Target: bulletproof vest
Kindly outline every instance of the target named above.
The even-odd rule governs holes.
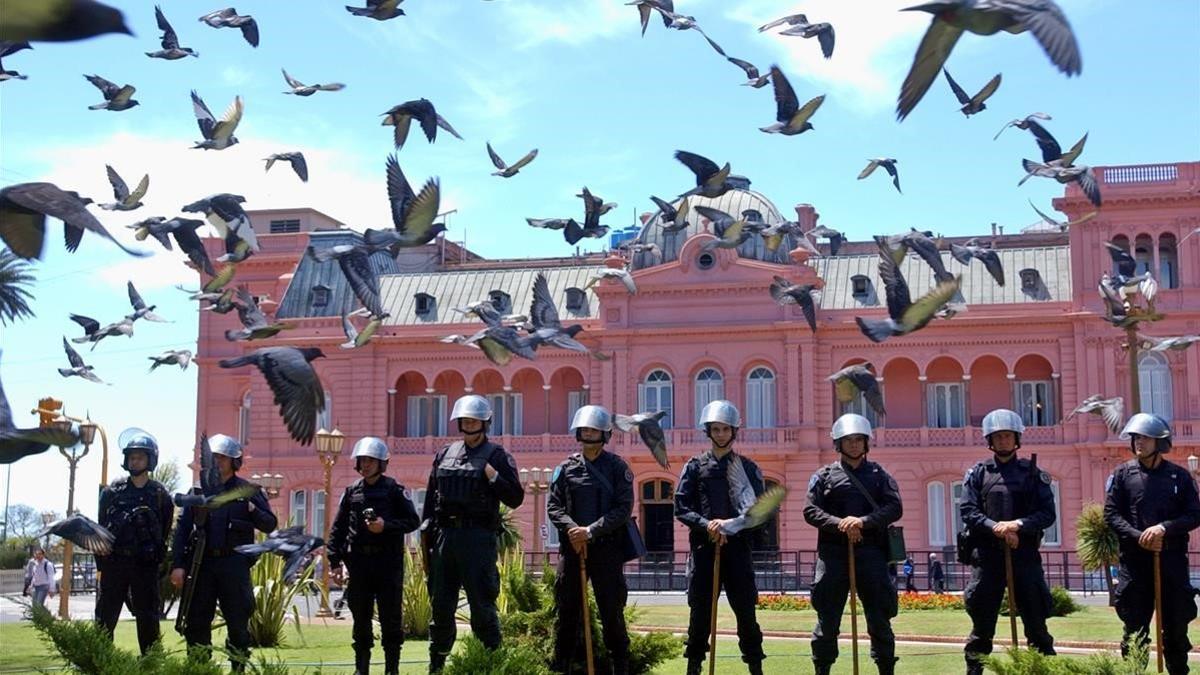
[[[985,462],[984,476],[980,487],[981,507],[988,518],[997,521],[1014,520],[1030,514],[1035,510],[1038,477],[1030,474],[1033,470],[1028,459],[1015,459],[1005,464],[997,464],[998,471],[989,471]]]
[[[248,500],[237,500],[220,508],[210,511],[206,525],[208,536],[207,546],[213,549],[232,549],[238,546],[254,543],[255,526],[250,514]],[[235,477],[220,489],[226,490],[248,483],[243,478]]]
[[[1140,469],[1136,459],[1119,468],[1116,480],[1121,480],[1129,496],[1130,522],[1140,530],[1178,517],[1184,514],[1187,508],[1183,498],[1188,492],[1182,489],[1183,482],[1192,480],[1181,467],[1165,461],[1153,471],[1144,471]],[[1187,531],[1174,535],[1167,535],[1167,547],[1177,549],[1181,540],[1185,551],[1189,537]]]
[[[729,485],[726,473],[726,465],[709,451],[699,457],[696,475],[699,493],[699,512],[706,519],[727,519],[737,517],[738,513],[731,503]],[[733,453],[726,455],[729,461],[741,461],[740,457]]]
[[[349,552],[354,552],[356,548],[371,547],[383,545],[397,545],[403,542],[403,534],[395,530],[386,530],[380,533],[373,533],[367,528],[364,513],[368,508],[373,509],[376,516],[385,520],[392,519],[397,515],[394,508],[393,492],[399,489],[393,478],[381,476],[372,486],[363,479],[359,479],[347,489],[346,498],[350,513],[347,527],[348,531],[347,539]]]
[[[127,479],[120,479],[110,487],[113,495],[103,520],[114,536],[114,551],[119,555],[124,555],[146,560],[157,560],[162,553],[162,526],[159,515],[159,492],[157,483],[149,482],[141,489],[137,488]]]
[[[486,487],[487,480],[484,468],[496,448],[489,441],[470,451],[461,440],[449,445],[435,471],[439,502],[437,506],[441,515],[480,517],[491,516],[494,509]]]
[[[574,454],[569,457],[563,469],[568,489],[568,509],[571,519],[583,526],[594,522],[610,509],[612,498],[592,473],[604,471],[611,483],[615,483],[608,469],[612,463],[604,461],[606,454],[601,454],[590,468],[585,464],[587,460],[580,454]]]

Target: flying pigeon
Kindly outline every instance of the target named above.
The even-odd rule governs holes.
[[[142,200],[148,190],[149,182],[148,174],[144,175],[136,190],[131,192],[123,179],[111,166],[106,165],[107,177],[112,187],[116,202],[98,205],[104,210],[132,211],[143,206]]]
[[[168,350],[163,352],[157,356],[146,357],[152,361],[148,372],[151,372],[160,366],[167,365],[179,365],[182,370],[186,370],[188,366],[193,358],[193,354],[192,350],[183,349],[179,350]]]
[[[106,528],[83,515],[78,513],[52,523],[36,535],[34,539],[39,539],[50,534],[63,538],[98,556],[106,556],[111,554],[115,538],[113,534]]]
[[[286,560],[283,576],[284,583],[290,583],[294,580],[302,565],[312,551],[324,545],[322,538],[304,533],[304,526],[298,525],[270,533],[262,542],[237,546],[236,551],[253,559],[264,553],[273,553],[280,556]]]
[[[99,221],[85,207],[92,200],[82,198],[75,192],[65,191],[50,183],[38,182],[11,185],[0,190],[0,239],[18,256],[25,259],[40,258],[43,250],[47,216],[62,220],[64,224],[65,247],[72,253],[78,248],[85,230],[89,230],[111,241],[127,253],[141,257],[149,254],[127,248],[115,239]]]
[[[69,318],[81,326],[85,332],[84,337],[72,338],[72,342],[79,343],[93,342],[92,350],[104,337],[121,335],[133,337],[133,319],[126,318],[119,322],[108,324],[102,327],[97,320],[82,315],[70,314]]]
[[[1014,119],[1005,124],[995,136],[993,140],[996,140],[1008,127],[1015,127],[1024,130],[1029,129],[1031,123],[1035,123],[1035,119],[1052,120],[1051,116],[1045,113],[1039,112],[1035,112],[1023,118]]]
[[[876,237],[876,241],[881,250],[889,250],[893,261],[898,265],[902,262],[910,247],[931,267],[938,282],[948,282],[953,280],[955,276],[947,271],[939,251],[939,244],[931,238],[931,233],[917,231],[915,228],[910,228],[910,232],[885,238]]]
[[[231,7],[209,13],[199,18],[200,21],[214,28],[239,28],[245,40],[253,47],[259,47],[259,31],[257,23],[251,15],[238,15],[236,9]]]
[[[273,154],[265,159],[266,163],[265,170],[269,171],[276,161],[284,161],[289,162],[293,170],[303,182],[308,182],[308,170],[306,160],[301,152],[286,152]]]
[[[944,75],[961,106],[960,110],[967,118],[987,108],[985,101],[993,95],[1001,83],[1001,73],[996,75],[977,93],[973,96],[969,96],[954,80],[947,69],[943,68]]]
[[[1071,226],[1080,224],[1094,218],[1098,213],[1098,211],[1093,211],[1074,220],[1067,221],[1065,220],[1061,221],[1051,217],[1036,207],[1030,199],[1030,205],[1044,221],[1048,224],[1058,228],[1060,232],[1066,232]]]
[[[548,281],[544,274],[538,273],[534,281],[529,317],[532,329],[531,335],[535,336],[539,343],[582,353],[595,355],[603,361],[604,358],[576,340],[574,336],[584,329],[579,323],[564,328],[561,322],[556,304],[550,292]]]
[[[769,289],[770,294],[777,304],[784,306],[795,304],[800,307],[811,330],[814,334],[817,329],[814,298],[813,293],[818,291],[815,286],[808,284],[794,284],[786,278],[775,275]]]
[[[1082,152],[1088,138],[1087,132],[1064,154],[1060,145],[1053,135],[1035,120],[1029,119],[1024,126],[1034,137],[1042,153],[1043,162],[1049,166],[1058,167],[1071,167]]]
[[[136,230],[135,239],[142,241],[151,235],[168,250],[172,250],[171,238],[173,238],[192,263],[210,277],[217,275],[205,248],[196,232],[197,228],[206,224],[204,220],[185,218],[173,218],[169,220],[159,217],[153,217],[128,226]]]
[[[155,306],[147,306],[135,288],[132,281],[127,281],[127,291],[130,302],[134,312],[124,318],[132,322],[141,319],[154,322],[170,323],[169,321],[154,313]]]
[[[1053,0],[939,0],[907,8],[901,11],[926,11],[934,16],[919,46],[912,66],[902,86],[897,106],[897,116],[901,121],[912,111],[926,93],[964,31],[986,36],[1002,31],[1013,33],[1031,32],[1058,69],[1069,76],[1081,74],[1082,66],[1078,44],[1063,12]]]
[[[849,403],[857,399],[860,393],[864,396],[865,402],[879,415],[886,415],[882,394],[871,363],[863,363],[849,366],[829,375],[826,379],[834,383],[836,396],[841,403]]]
[[[746,218],[736,219],[731,215],[720,210],[704,206],[696,206],[694,209],[698,214],[712,223],[716,239],[707,241],[701,247],[701,251],[710,251],[716,248],[736,248],[747,241],[755,232],[748,227]]]
[[[513,354],[532,361],[535,357],[535,350],[540,343],[538,337],[534,335],[520,335],[515,327],[501,325],[489,325],[475,334],[465,339],[461,344],[478,347],[491,362],[502,367],[511,362]]]
[[[727,57],[727,60],[737,66],[744,71],[748,79],[742,86],[749,86],[756,89],[763,87],[770,82],[771,77],[770,72],[761,75],[758,68],[751,63],[747,61],[733,57]]]
[[[621,269],[606,268],[600,271],[587,282],[582,290],[587,290],[603,279],[615,279],[624,285],[629,294],[633,295],[637,293],[637,288],[632,276],[627,270]]]
[[[419,193],[414,193],[398,163],[396,154],[391,154],[386,161],[387,189],[394,229],[380,230],[368,228],[364,233],[364,242],[373,249],[388,248],[394,258],[398,255],[401,248],[421,246],[431,241],[446,229],[443,223],[433,223],[438,213],[440,198],[440,184],[437,177],[428,179]]]
[[[352,349],[365,345],[377,331],[382,324],[383,318],[377,316],[373,316],[361,332],[355,328],[348,315],[344,315],[342,318],[344,332],[347,342],[338,345],[343,349]]]
[[[675,158],[686,166],[695,176],[696,187],[680,195],[681,198],[694,194],[714,199],[739,186],[739,181],[731,179],[729,162],[720,168],[711,159],[686,151],[680,150],[675,153]]]
[[[1080,405],[1070,412],[1062,421],[1067,422],[1078,414],[1094,414],[1101,417],[1113,433],[1118,433],[1124,420],[1123,398],[1119,396],[1107,399],[1103,398],[1099,395],[1092,395],[1083,400]]]
[[[847,239],[841,232],[823,225],[818,225],[806,234],[814,238],[826,238],[829,243],[829,256],[836,256],[841,246]]]
[[[264,339],[273,337],[283,330],[293,326],[281,322],[270,323],[245,285],[237,287],[237,310],[239,318],[243,326],[241,330],[226,330],[225,337],[230,342]]]
[[[325,262],[336,259],[342,272],[355,295],[372,316],[383,317],[387,313],[383,310],[377,271],[370,264],[371,247],[364,244],[344,244],[317,249],[310,244],[307,251],[308,255],[318,262]]]
[[[650,196],[651,200],[659,207],[661,232],[672,233],[686,229],[690,224],[687,219],[690,206],[687,198],[682,199],[677,207],[655,196]]]
[[[78,443],[78,436],[73,431],[61,431],[52,426],[28,428],[17,428],[13,420],[12,411],[4,392],[2,383],[0,383],[0,464],[10,464],[26,456],[42,453],[51,446],[70,447]]]
[[[724,521],[719,529],[723,535],[731,536],[739,532],[761,526],[777,514],[787,496],[787,489],[779,484],[765,490],[754,502],[746,512],[732,519]],[[737,466],[742,467],[741,463],[737,462]]]
[[[95,110],[124,111],[140,104],[137,100],[131,98],[137,89],[129,84],[119,87],[112,82],[97,75],[83,75],[87,80],[100,90],[105,99],[104,102],[89,106],[89,110]]]
[[[490,175],[508,178],[517,174],[519,170],[530,163],[538,154],[538,149],[533,149],[511,166],[506,164],[493,149],[489,142],[486,146],[491,161],[498,170]]]
[[[292,77],[287,73],[286,69],[281,69],[284,77],[290,89],[282,93],[306,97],[310,96],[318,91],[339,91],[345,88],[345,84],[341,83],[318,84],[314,85],[306,85]]]
[[[1135,289],[1148,301],[1153,301],[1157,295],[1158,285],[1151,272],[1147,270],[1141,274],[1136,273],[1137,263],[1127,251],[1111,242],[1107,241],[1105,245],[1116,268],[1116,274],[1111,277],[1111,287],[1117,291],[1123,299],[1128,293],[1128,289]]]
[[[1030,178],[1035,176],[1054,179],[1061,184],[1077,183],[1084,194],[1092,204],[1098,207],[1102,206],[1102,196],[1092,168],[1088,166],[1056,166],[1035,162],[1024,158],[1021,163],[1027,173],[1017,184],[1022,185]]]
[[[817,37],[823,54],[826,59],[831,58],[835,44],[835,31],[830,23],[810,23],[805,14],[796,14],[783,17],[759,27],[758,31],[763,32],[784,24],[790,26],[778,35],[791,36],[799,36],[805,38]]]
[[[879,264],[879,273],[885,285],[889,317],[878,321],[856,317],[856,322],[863,333],[874,342],[881,342],[890,337],[909,334],[923,328],[934,318],[936,313],[958,293],[961,278],[952,277],[948,280],[939,281],[935,287],[924,296],[915,301],[911,300],[908,285],[892,255],[883,241],[877,238],[880,246],[881,260]]]
[[[462,141],[461,135],[443,118],[437,113],[433,104],[426,99],[421,98],[396,105],[383,114],[385,118],[381,124],[385,126],[394,126],[394,140],[396,150],[400,150],[405,143],[411,123],[415,119],[421,127],[429,143],[433,143],[437,135],[437,128],[440,127]]]
[[[64,377],[78,376],[96,383],[107,384],[94,374],[93,367],[85,364],[82,358],[70,345],[64,335],[63,340],[63,346],[69,361],[71,368],[57,368],[60,375]]]
[[[1150,351],[1164,352],[1169,350],[1174,351],[1182,351],[1187,349],[1197,342],[1200,342],[1200,335],[1184,335],[1159,338],[1146,335],[1138,335],[1149,348]]]
[[[180,47],[177,35],[158,5],[155,5],[156,20],[159,30],[164,31],[161,40],[161,50],[146,53],[147,57],[169,60],[175,60],[184,58],[188,56],[198,57],[199,53],[192,49]]]
[[[773,65],[769,71],[774,90],[776,105],[776,123],[759,129],[766,133],[777,133],[785,135],[797,135],[814,128],[810,121],[812,116],[823,103],[826,95],[820,95],[811,99],[801,107],[792,86],[777,66]]]
[[[383,21],[405,15],[404,10],[397,8],[404,0],[366,0],[366,7],[357,7],[345,6],[345,9],[353,15],[371,18],[379,21]]]
[[[222,238],[227,238],[231,232],[248,244],[250,251],[259,252],[259,244],[249,216],[241,205],[245,200],[243,196],[227,193],[219,193],[196,201],[183,207],[182,211],[192,213],[203,213],[209,223],[215,227]]]
[[[250,365],[257,366],[274,393],[275,401],[280,407],[280,412],[292,438],[302,445],[310,445],[314,439],[317,413],[325,408],[325,396],[323,387],[310,361],[325,356],[319,348],[264,347],[239,357],[219,361],[218,365],[223,368],[234,368]]]
[[[660,425],[661,420],[665,417],[668,411],[662,410],[657,412],[643,412],[628,416],[619,414],[614,416],[614,423],[620,431],[628,432],[636,430],[643,442],[650,451],[658,465],[664,469],[670,470],[668,451],[665,440],[665,435]]]
[[[13,41],[0,41],[0,59],[25,49],[32,49],[31,45],[26,41],[15,42]],[[28,76],[18,72],[4,69],[2,64],[0,64],[0,82],[15,79],[28,79]]]
[[[13,41],[73,41],[111,33],[132,34],[119,10],[92,0],[9,0],[4,3],[4,12],[0,14],[0,40]]]
[[[1005,272],[999,257],[994,249],[980,247],[976,239],[970,239],[965,245],[951,244],[950,248],[952,257],[963,265],[969,265],[972,259],[978,259],[983,263],[988,272],[1001,288],[1005,285]]]
[[[241,120],[244,109],[241,97],[237,95],[219,122],[195,90],[191,90],[191,97],[193,104],[193,110],[204,140],[196,143],[192,149],[223,150],[239,142],[233,134]]]
[[[893,158],[872,158],[858,176],[858,180],[863,180],[872,174],[878,166],[882,166],[892,178],[893,183],[898,192],[902,194],[899,182],[897,166],[898,160]]]

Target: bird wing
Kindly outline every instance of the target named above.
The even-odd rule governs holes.
[[[797,116],[799,105],[797,97],[791,85],[778,66],[772,65],[770,72],[774,91],[774,95],[777,107],[776,120],[787,125]]]
[[[969,101],[975,104],[981,103],[992,96],[1001,84],[1002,74],[998,73],[973,97]],[[965,100],[963,103],[967,103]]]
[[[392,212],[393,226],[403,233],[405,213],[408,211],[409,203],[416,196],[398,163],[396,155],[392,153],[387,160],[387,190]]]
[[[873,158],[859,174],[857,178],[860,180],[864,179],[873,173],[875,169],[879,166],[879,162]]]
[[[780,485],[774,485],[763,492],[748,509],[745,515],[745,529],[755,528],[765,523],[777,514],[786,498],[788,492],[786,488]]]
[[[193,112],[197,119],[198,125],[204,138],[210,140],[213,138],[213,131],[216,124],[216,118],[195,90],[191,90],[191,97],[193,104]]]
[[[924,96],[964,30],[934,17],[919,46],[911,68],[902,86],[897,106],[897,118],[902,121],[911,112]]]
[[[1046,222],[1053,225],[1057,226],[1061,224],[1060,221],[1058,221],[1049,216],[1036,207],[1031,200],[1029,202],[1031,206],[1040,217]]]
[[[964,105],[970,102],[971,98],[953,78],[946,68],[943,67],[942,70],[945,77],[959,103]]]
[[[283,75],[288,85],[293,89],[299,89],[305,87],[304,83],[301,82],[292,77],[287,73],[286,69],[281,69]]]
[[[490,141],[486,145],[489,156],[493,164],[497,169],[502,171],[506,169],[507,166],[500,156],[496,153],[490,144]]]
[[[81,326],[88,335],[95,333],[99,330],[100,326],[99,322],[89,317],[75,314],[69,314],[69,318]]]
[[[434,119],[437,126],[445,130],[458,139],[463,141],[463,138],[452,126],[449,122],[439,115],[435,115]]]
[[[66,338],[63,336],[63,346],[70,364],[74,368],[84,368],[86,365],[81,357],[70,345]]]
[[[820,107],[825,99],[825,95],[821,94],[811,99],[802,106],[790,121],[789,126],[798,127],[803,126]]]
[[[110,100],[121,90],[113,82],[109,81],[104,78],[97,75],[85,75],[85,78],[96,87],[99,89],[106,100]]]
[[[951,280],[941,282],[928,293],[911,304],[896,321],[906,328],[913,329],[922,326],[929,321],[938,310],[953,298],[959,289],[962,277],[958,276]]]
[[[1040,124],[1033,120],[1027,120],[1026,125],[1028,129],[1034,136],[1038,145],[1042,152],[1044,162],[1049,162],[1060,159],[1062,155],[1061,147],[1053,135]]]
[[[250,329],[266,327],[269,323],[265,314],[262,312],[254,298],[245,285],[239,285],[236,291],[238,302],[238,312],[240,320],[246,328]]]
[[[835,47],[835,32],[831,24],[820,24],[824,27],[818,32],[817,37],[824,56],[827,59],[831,58]]]
[[[44,221],[30,220],[14,213],[4,202],[9,201],[27,209],[62,220],[67,226],[66,231],[77,247],[83,230],[89,230],[111,241],[127,253],[141,257],[149,253],[131,250],[116,240],[86,207],[77,194],[65,191],[50,183],[26,183],[7,187],[0,191],[0,228],[0,235],[15,253],[27,258],[39,256],[44,230]],[[29,224],[37,228],[35,233],[29,230]],[[31,255],[24,254],[31,251]]]
[[[760,74],[756,66],[749,62],[735,57],[727,57],[727,60],[737,66],[745,72],[746,76],[750,79],[757,79],[760,75]]]
[[[1106,241],[1106,247],[1110,254],[1112,261],[1117,268],[1117,273],[1123,276],[1133,276],[1136,272],[1136,261],[1128,252],[1116,245]]]
[[[515,171],[524,167],[534,160],[538,154],[538,149],[535,148],[530,151],[513,165],[509,168]]]
[[[289,153],[287,158],[292,167],[295,172],[304,182],[308,182],[308,169],[306,160],[302,153],[297,152],[295,153]]]
[[[240,29],[244,38],[251,46],[256,47],[260,44],[259,31],[257,23],[253,18],[240,25]]]
[[[675,153],[675,158],[686,166],[696,176],[696,186],[703,185],[706,179],[717,173],[721,170],[712,160],[694,153],[680,150]]]
[[[1074,162],[1082,152],[1086,143],[1088,136],[1086,132],[1071,148],[1071,149],[1062,155],[1059,159],[1062,166],[1072,166]]]
[[[764,32],[778,26],[786,24],[790,25],[798,22],[807,23],[807,20],[804,14],[799,14],[795,15],[790,15],[779,18],[762,25],[758,28],[758,32]]]
[[[1054,2],[1011,2],[1013,15],[1023,24],[1041,45],[1051,60],[1061,71],[1069,76],[1079,74],[1082,69],[1081,57],[1075,36],[1063,12]]]
[[[148,174],[145,174],[134,191],[130,194],[125,202],[128,204],[135,204],[143,198],[148,190],[149,182],[149,178]]]
[[[892,256],[881,251],[881,258],[878,268],[881,279],[884,283],[889,316],[895,321],[900,322],[904,314],[912,304],[909,288],[895,260]]]
[[[1002,263],[998,254],[995,250],[986,249],[977,256],[983,263],[986,269],[1000,287],[1005,285],[1005,272]]]
[[[530,309],[530,320],[535,329],[548,328],[561,329],[561,323],[557,308],[548,286],[548,281],[544,274],[539,273],[535,279],[533,287],[533,296]]]
[[[128,280],[127,285],[128,296],[132,307],[136,310],[141,310],[146,308],[146,305],[140,295],[136,290],[132,282]]]
[[[508,365],[511,361],[513,357],[512,352],[504,345],[491,337],[485,336],[474,342],[476,343],[487,358],[496,365],[502,367]]]
[[[814,333],[817,329],[815,310],[815,304],[810,292],[800,292],[793,296],[801,309],[806,321]]]
[[[162,48],[167,50],[179,48],[179,44],[177,36],[173,28],[167,20],[160,7],[156,4],[155,11],[157,26],[163,33],[161,40]]]
[[[213,128],[213,139],[226,139],[232,136],[241,119],[244,110],[242,100],[240,96],[235,96],[234,100],[227,109],[222,118]]]
[[[364,247],[354,246],[352,251],[339,257],[338,263],[354,294],[374,316],[381,316],[384,312],[381,301],[378,278],[370,263],[367,251]]]
[[[1098,183],[1095,178],[1094,172],[1089,166],[1085,171],[1081,172],[1076,178],[1076,182],[1092,204],[1098,207],[1102,205],[1102,200]]]
[[[1116,397],[1101,404],[1101,415],[1108,427],[1116,434],[1119,430],[1124,420],[1123,397]]]
[[[193,263],[211,277],[216,276],[216,272],[204,246],[195,229],[205,222],[198,219],[177,219],[183,224],[170,232],[179,246]]]
[[[305,446],[310,444],[314,438],[317,413],[325,407],[325,396],[323,387],[315,371],[299,350],[289,347],[277,347],[260,350],[261,358],[257,364],[275,395],[275,402],[280,406],[281,414],[293,439]]]
[[[106,171],[108,179],[113,189],[115,199],[119,202],[124,202],[130,196],[130,192],[125,182],[117,172],[110,166],[106,164]]]
[[[437,178],[430,178],[409,205],[402,226],[397,229],[414,239],[425,240],[432,230],[438,211],[440,200],[440,186]]]

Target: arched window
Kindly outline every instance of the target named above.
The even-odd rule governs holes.
[[[660,426],[665,429],[673,427],[673,385],[670,374],[662,370],[654,370],[646,377],[645,381],[639,384],[639,410],[649,412],[667,411],[665,415],[660,422]]]
[[[1173,234],[1165,233],[1160,236],[1158,242],[1159,268],[1157,279],[1161,287],[1172,289],[1179,287],[1177,252],[1177,240]]]
[[[1149,235],[1143,234],[1136,237],[1135,242],[1133,256],[1137,264],[1136,273],[1141,274],[1147,271],[1153,271],[1154,267],[1153,260],[1153,242]]]
[[[244,394],[238,410],[238,439],[242,445],[248,444],[250,435],[251,394],[248,389]]]
[[[764,367],[757,367],[749,375],[746,382],[745,413],[744,426],[751,428],[770,428],[775,426],[775,377],[772,371]]]
[[[642,525],[644,542],[649,552],[671,552],[674,548],[673,540],[674,530],[674,487],[669,480],[649,480],[641,484]]]
[[[694,400],[696,420],[698,425],[700,412],[711,401],[723,399],[724,395],[723,378],[720,372],[712,368],[706,368],[697,374],[695,381],[695,396]]]
[[[307,528],[310,533],[316,536],[325,537],[328,533],[325,532],[325,518],[326,496],[324,490],[313,490],[313,500],[312,512],[313,516],[311,526]]]
[[[1168,421],[1172,420],[1173,414],[1172,376],[1166,359],[1161,353],[1153,352],[1145,352],[1139,358],[1138,364],[1141,408],[1142,412],[1153,413]]]
[[[1054,500],[1055,521],[1051,526],[1044,530],[1042,544],[1044,546],[1060,546],[1062,542],[1061,539],[1061,523],[1062,517],[1060,505],[1060,486],[1058,480],[1053,480],[1051,484],[1051,488]]]
[[[333,431],[332,420],[332,396],[327,388],[325,391],[325,404],[323,408],[316,413],[316,426],[317,430],[324,429],[328,431]]]
[[[931,547],[941,547],[947,545],[946,491],[945,484],[941,482],[932,482],[927,484],[928,541]]]
[[[307,494],[305,490],[295,490],[291,493],[289,515],[290,526],[299,526],[304,529],[307,529]]]

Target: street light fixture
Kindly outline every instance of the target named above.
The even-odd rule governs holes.
[[[79,420],[78,436],[79,442],[69,446],[60,446],[59,451],[69,463],[68,504],[66,513],[68,517],[75,513],[74,501],[75,481],[78,463],[88,454],[98,426],[89,420]],[[59,614],[61,619],[69,619],[69,604],[71,585],[73,578],[73,544],[68,540],[64,540],[63,571],[60,593]],[[71,433],[75,422],[64,414],[60,414],[50,423],[55,429],[64,433]],[[83,448],[81,453],[78,448],[82,444]]]
[[[1196,474],[1200,473],[1200,457],[1197,457],[1194,453],[1187,458],[1187,463],[1189,470],[1192,474]]]
[[[343,449],[346,437],[336,428],[331,432],[323,428],[316,432],[315,450],[323,466],[325,503],[323,530],[324,538],[327,543],[330,539],[331,519],[331,475],[332,469]],[[329,617],[333,615],[329,605],[329,592],[330,568],[326,552],[324,563],[322,567],[322,594],[321,607],[316,616]]]
[[[44,527],[48,528],[56,519],[56,514],[52,511],[45,511],[41,513],[41,517]],[[47,532],[44,537],[43,546],[43,551],[49,547],[49,533]]]
[[[280,495],[284,477],[280,474],[272,474],[268,473],[263,475],[255,474],[251,476],[252,482],[259,484],[270,500]]]
[[[545,554],[545,540],[541,532],[541,521],[543,509],[541,496],[548,491],[553,471],[549,468],[539,468],[535,467],[531,469],[519,469],[519,476],[522,487],[534,497],[533,530],[533,536],[535,548],[534,553],[540,552]]]

